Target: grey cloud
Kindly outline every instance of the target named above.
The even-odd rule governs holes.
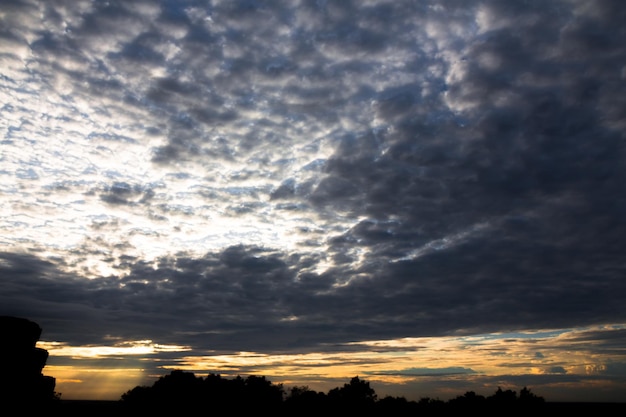
[[[152,161],[158,163],[169,162],[167,161],[179,159],[180,152],[179,147],[172,145],[167,145],[155,148],[154,148],[152,152],[153,156],[152,157]]]
[[[73,276],[61,273],[54,260],[43,260],[36,256],[28,254],[19,254],[3,252],[0,256],[2,263],[0,267],[3,278],[2,283],[1,310],[3,314],[31,317],[46,328],[46,336],[50,340],[69,340],[73,337],[65,333],[66,329],[64,324],[69,320],[78,330],[78,343],[88,343],[90,333],[89,329],[100,328],[105,323],[104,316],[85,300],[84,296],[88,293],[89,281]],[[74,321],[79,316],[80,320]],[[82,339],[84,334],[86,338]]]
[[[144,66],[147,64],[158,65],[162,64],[166,58],[163,53],[158,51],[157,48],[159,44],[164,39],[157,33],[142,33],[130,42],[124,45],[122,49],[118,52],[109,54],[109,58],[113,60],[126,59],[137,65]]]
[[[404,93],[396,90],[378,102],[377,116],[395,126],[394,133],[379,134],[375,142],[366,134],[354,142],[345,139],[327,165],[329,180],[312,197],[316,201],[342,210],[348,201],[355,213],[368,214],[379,223],[394,217],[400,226],[365,240],[356,228],[345,235],[348,242],[358,242],[373,249],[373,257],[391,253],[389,245],[380,245],[395,236],[395,252],[406,251],[411,245],[399,235],[398,230],[413,230],[413,248],[452,235],[458,230],[491,219],[495,224],[489,240],[470,238],[472,243],[392,266],[390,276],[414,276],[415,286],[419,288],[425,275],[437,277],[461,288],[471,282],[480,291],[460,291],[467,295],[450,303],[460,308],[486,305],[471,294],[489,294],[488,286],[498,287],[503,301],[527,285],[539,292],[538,298],[525,300],[536,312],[535,323],[556,304],[556,291],[562,276],[574,277],[570,294],[571,312],[586,308],[584,282],[588,279],[616,284],[616,275],[595,273],[593,265],[612,265],[619,270],[623,266],[618,257],[612,257],[614,243],[623,240],[605,226],[621,231],[623,222],[615,210],[624,204],[617,191],[624,177],[620,133],[604,124],[606,117],[599,113],[600,96],[610,92],[590,89],[588,100],[573,99],[571,94],[581,94],[572,86],[590,84],[585,75],[572,72],[581,62],[576,58],[568,59],[565,50],[559,50],[559,25],[542,25],[554,10],[538,19],[528,19],[528,31],[512,32],[504,29],[485,35],[466,51],[467,61],[463,78],[448,86],[448,96],[473,105],[464,113],[462,125],[439,103],[429,110],[437,117],[428,123],[413,121],[413,90],[409,85]],[[524,229],[512,228],[514,221],[501,225],[499,219],[514,218],[519,213],[532,213],[534,226]],[[593,51],[595,60],[583,66],[598,69],[603,67],[617,49],[605,54]],[[497,19],[514,19],[514,10],[488,4]],[[494,307],[505,321],[516,322],[515,313],[504,305]],[[616,309],[621,297],[606,293],[598,297],[608,297],[607,309]],[[537,51],[563,52],[563,59],[554,60]],[[545,80],[541,86],[529,85],[523,82],[529,76]],[[350,249],[335,239],[333,249],[340,252]],[[574,254],[578,260],[567,266],[561,261]],[[543,9],[523,9],[530,18]],[[587,320],[596,320],[591,307]],[[564,73],[569,77],[564,84],[559,75]],[[539,272],[540,265],[553,274]],[[504,95],[503,104],[495,104]],[[566,303],[558,307],[570,310]]]
[[[302,67],[280,51],[275,57],[260,57],[259,53],[270,39],[274,39],[277,26],[273,24],[275,19],[285,22],[291,12],[285,12],[287,16],[264,10],[250,10],[242,15],[238,13],[228,21],[234,24],[244,24],[246,29],[254,33],[243,38],[236,32],[224,32],[221,23],[208,28],[201,27],[199,23],[192,23],[192,29],[181,39],[172,39],[167,36],[168,27],[150,27],[149,32],[140,35],[125,46],[121,55],[109,55],[109,71],[115,68],[118,59],[135,53],[158,57],[152,53],[159,39],[168,39],[179,48],[179,60],[193,63],[182,70],[175,76],[151,81],[145,97],[160,109],[173,108],[177,114],[187,113],[191,118],[188,122],[211,126],[235,122],[236,113],[223,107],[223,103],[237,101],[244,98],[243,82],[250,84],[253,76],[264,80],[268,75],[285,77],[286,73],[293,73],[300,77],[310,78],[328,71],[309,56],[309,60],[315,67]],[[281,111],[288,111],[299,117],[326,117],[330,114],[318,100],[314,107],[319,110],[303,107],[298,112],[298,104],[289,104],[310,94],[308,90],[320,88],[316,85],[277,101],[267,103]],[[170,144],[158,149],[155,158],[156,162],[165,162],[173,158],[187,157],[203,146],[196,139],[188,139],[190,146],[178,146],[176,138],[180,135],[173,133]],[[291,46],[289,53],[296,56],[301,48],[316,53],[307,45],[313,35],[294,32],[287,38],[279,37]],[[201,44],[203,49],[201,55],[210,60],[215,56],[215,63],[225,63],[223,69],[209,70],[215,75],[211,77],[206,74],[206,59],[196,65],[192,51],[197,51]],[[291,91],[284,88],[284,81],[279,79],[274,83],[270,76],[267,83],[258,83],[256,96],[269,96],[263,92]],[[213,22],[220,22],[228,18],[230,12],[221,5],[209,11]],[[333,87],[328,89],[336,99],[330,102],[323,96],[317,95],[329,104],[346,99],[339,96],[342,90]],[[270,19],[254,20],[254,25],[247,25],[245,15],[261,13]],[[244,58],[228,58],[224,55],[238,50],[247,51]],[[134,67],[121,65],[117,69],[133,73]],[[178,128],[178,120],[170,120],[174,133]],[[142,66],[150,65],[150,60],[142,60]],[[340,77],[338,82],[343,82],[341,72],[333,72]],[[322,81],[331,86],[337,82]],[[336,30],[343,26],[337,23]],[[322,78],[318,77],[318,85]]]
[[[220,259],[228,268],[242,268],[248,272],[256,274],[263,273],[270,273],[276,270],[283,269],[286,264],[275,255],[265,255],[264,251],[256,250],[251,253],[242,246],[238,246],[236,247],[231,247],[222,252]],[[260,252],[260,255],[255,254],[256,251]]]
[[[626,363],[622,362],[614,362],[606,364],[599,373],[602,375],[609,377],[620,378],[626,374]]]
[[[105,188],[100,196],[101,200],[109,204],[118,205],[125,205],[129,204],[131,205],[145,203],[153,197],[155,193],[151,188],[146,188],[139,185],[132,185],[125,182],[115,182]]]
[[[156,270],[150,265],[140,262],[131,263],[131,273],[125,278],[103,278],[81,283],[66,281],[60,276],[54,281],[57,307],[61,312],[64,304],[89,311],[97,317],[108,313],[110,320],[104,330],[115,325],[115,333],[123,337],[151,337],[150,333],[172,326],[191,331],[216,333],[184,340],[178,335],[161,334],[160,338],[172,343],[186,343],[196,346],[228,348],[271,349],[305,348],[309,344],[344,342],[360,338],[365,334],[370,338],[384,338],[407,333],[409,326],[412,334],[430,334],[452,316],[446,310],[424,302],[431,295],[441,293],[441,297],[450,297],[448,293],[422,287],[418,293],[393,294],[397,284],[386,282],[384,292],[372,280],[353,284],[350,292],[332,289],[337,279],[331,272],[325,276],[297,275],[302,261],[259,248],[232,247],[219,254],[208,254],[204,259],[163,259]],[[30,303],[42,296],[37,294],[43,282],[39,280],[37,271],[27,271],[29,289],[23,293],[34,297]],[[423,314],[430,307],[432,315],[443,314],[441,321],[430,322],[427,327],[416,327],[412,315],[416,313]],[[385,295],[399,305],[396,309],[380,302],[380,296]],[[57,323],[47,323],[51,337],[62,331]],[[408,297],[417,302],[416,311],[406,310]],[[297,322],[283,321],[290,316],[298,317]],[[272,334],[272,338],[260,337],[268,332]]]
[[[1,257],[2,261],[2,268],[6,271],[11,271],[11,278],[17,281],[21,280],[22,278],[26,279],[32,276],[39,275],[46,275],[50,270],[54,269],[54,263],[49,261],[43,260],[29,254],[11,253],[3,252]]]
[[[547,374],[567,374],[567,371],[561,366],[553,366],[555,367],[551,367],[548,369],[546,371]]]
[[[200,338],[193,342],[226,348],[249,339],[250,348],[283,348],[310,340],[309,331],[327,342],[339,342],[362,338],[366,334],[368,338],[442,334],[452,330],[493,331],[503,328],[525,328],[529,319],[541,326],[566,326],[572,322],[592,324],[620,314],[622,302],[619,295],[619,277],[605,277],[609,291],[595,289],[591,295],[586,283],[586,270],[575,263],[566,267],[557,260],[567,254],[541,247],[524,247],[509,238],[497,240],[491,236],[479,245],[475,242],[440,253],[434,252],[424,258],[390,264],[372,264],[355,271],[336,269],[321,275],[300,273],[312,265],[306,257],[287,257],[270,249],[238,246],[198,259],[189,258],[163,259],[156,271],[151,265],[139,263],[130,264],[133,272],[121,281],[123,288],[115,281],[101,281],[105,286],[96,294],[112,306],[124,304],[134,312],[163,319],[165,324],[174,319],[180,326],[198,331],[214,330],[214,334]],[[388,236],[379,232],[371,233],[364,226],[357,234],[367,240],[388,241]],[[517,269],[511,270],[506,257],[508,253],[518,253]],[[346,288],[334,288],[333,284],[352,275],[354,279]],[[264,338],[252,337],[271,329],[275,345]],[[602,308],[587,302],[590,297],[604,300]],[[290,324],[280,320],[292,316],[299,317],[298,321]],[[561,276],[568,276],[567,289],[562,286]],[[415,322],[415,316],[424,318],[420,325]],[[359,279],[359,275],[371,277]]]
[[[603,351],[611,353],[619,354],[621,347],[626,339],[626,332],[621,329],[612,329],[608,329],[603,331],[587,331],[575,334],[571,337],[571,341],[577,343],[581,343],[580,350],[592,343],[594,350]]]
[[[129,271],[125,276],[85,280],[61,272],[64,260],[4,252],[0,304],[6,312],[39,320],[50,338],[76,343],[87,342],[89,332],[69,334],[66,320],[122,337],[150,339],[211,349],[266,350],[310,349],[356,340],[573,326],[626,321],[623,249],[626,201],[623,197],[624,53],[623,7],[618,1],[578,2],[474,2],[447,1],[426,3],[388,2],[372,7],[355,2],[307,2],[285,9],[254,2],[185,2],[185,9],[170,3],[136,2],[82,3],[72,12],[73,1],[46,6],[49,25],[30,32],[34,66],[20,74],[47,82],[63,76],[76,100],[88,93],[100,115],[137,114],[137,120],[119,129],[89,120],[91,138],[112,147],[149,143],[148,156],[169,181],[202,180],[189,194],[203,198],[208,208],[213,201],[226,200],[223,216],[244,216],[270,207],[282,213],[308,212],[314,220],[300,226],[299,252],[241,244],[195,256],[184,252],[160,256],[153,263],[129,254],[106,254],[108,263]],[[117,208],[144,206],[165,225],[169,215],[195,216],[194,208],[183,201],[166,204],[157,194],[158,185],[111,178],[101,187],[70,180],[55,183],[65,187],[92,187],[88,193]],[[623,345],[621,331],[608,336],[582,335],[577,341],[596,341],[606,352]],[[222,185],[193,171],[193,163],[203,163],[225,177]],[[12,42],[27,42],[14,22],[1,35]],[[93,218],[93,233],[119,226],[112,219]],[[569,381],[557,366],[536,381]],[[43,179],[34,168],[16,173],[20,179]],[[331,223],[337,213],[352,219],[351,228]],[[488,15],[485,33],[479,33],[478,6]],[[108,250],[113,246],[96,234],[87,239]],[[236,162],[246,165],[225,173],[221,166]],[[44,95],[54,90],[44,82]]]
[[[296,184],[294,179],[288,179],[282,183],[279,187],[272,191],[270,196],[272,200],[288,198],[294,196],[295,192],[295,188]]]
[[[323,205],[331,201],[334,207],[339,208],[348,207],[352,204],[356,204],[355,200],[358,196],[360,192],[359,188],[352,182],[339,176],[329,176],[321,180],[310,197],[311,201],[316,204]]]
[[[83,18],[79,25],[71,30],[81,37],[99,37],[133,30],[128,25],[146,18],[136,9],[140,2],[135,2],[134,4],[118,1],[110,1],[106,2],[99,2],[93,3],[93,8]],[[142,4],[149,4],[145,0]]]

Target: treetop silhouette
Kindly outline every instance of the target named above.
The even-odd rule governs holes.
[[[326,393],[313,391],[306,386],[295,386],[286,391],[282,384],[274,384],[263,376],[252,375],[245,378],[240,376],[230,379],[224,378],[217,374],[209,374],[204,378],[195,376],[193,373],[176,370],[158,379],[151,387],[138,386],[121,395],[121,402],[134,410],[149,411],[166,409],[179,411],[186,410],[194,410],[199,407],[224,408],[234,412],[251,412],[262,411],[288,415],[303,412],[347,412],[363,414],[388,415],[414,415],[417,411],[432,413],[470,409],[474,410],[503,412],[517,410],[537,410],[544,402],[543,398],[537,396],[524,386],[518,398],[516,391],[499,389],[491,396],[485,397],[470,391],[447,402],[436,399],[422,398],[419,402],[409,401],[402,397],[386,396],[380,400],[369,382],[356,376],[341,387],[333,388]]]

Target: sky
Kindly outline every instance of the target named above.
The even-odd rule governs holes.
[[[325,392],[357,376],[370,382],[378,395],[448,399],[470,391],[489,396],[499,387],[518,391],[524,386],[549,401],[626,401],[626,193],[625,135],[626,129],[626,11],[621,0],[439,0],[287,1],[220,0],[3,0],[0,6],[0,313],[37,321],[43,330],[39,345],[51,355],[42,373],[56,378],[56,390],[65,399],[116,399],[137,385],[149,385],[173,369],[226,376],[264,375],[273,382]]]

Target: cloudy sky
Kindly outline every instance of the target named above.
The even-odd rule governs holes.
[[[626,387],[626,171],[624,142],[626,138],[626,11],[621,0],[474,0],[261,1],[193,0],[93,1],[81,0],[2,0],[0,12],[0,314],[28,317],[44,328],[40,344],[51,354],[43,374],[56,377],[61,398],[118,399],[123,392],[175,369],[228,376],[261,374],[276,382],[324,391],[342,385],[355,375],[368,380],[379,394],[448,399],[470,390],[489,396],[500,386],[517,390],[525,386],[548,400],[623,400]]]

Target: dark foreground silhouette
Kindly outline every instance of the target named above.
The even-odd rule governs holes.
[[[212,373],[203,378],[179,369],[159,378],[152,386],[138,386],[122,394],[119,401],[65,401],[54,391],[56,379],[42,374],[48,355],[46,350],[34,347],[43,330],[36,323],[22,318],[0,316],[0,415],[29,415],[36,411],[47,415],[76,416],[181,415],[227,413],[231,415],[270,414],[277,416],[335,414],[370,416],[434,416],[479,413],[489,416],[513,415],[526,416],[535,412],[564,413],[574,412],[602,415],[626,415],[626,403],[549,403],[525,387],[518,392],[499,389],[491,396],[482,396],[470,391],[446,402],[438,399],[424,398],[411,402],[403,397],[378,397],[370,383],[356,376],[341,387],[333,388],[326,393],[313,391],[306,386],[295,386],[286,390],[282,384],[274,384],[263,376],[225,378]]]
[[[261,412],[276,415],[289,415],[331,413],[335,414],[397,416],[438,415],[448,412],[452,413],[469,411],[500,415],[521,412],[525,414],[544,410],[545,400],[524,387],[517,396],[516,391],[499,389],[491,396],[486,397],[469,392],[447,402],[428,398],[423,399],[418,402],[409,401],[402,397],[386,396],[380,400],[368,381],[355,377],[341,387],[334,388],[326,393],[314,391],[305,386],[293,387],[286,392],[281,384],[275,384],[261,376],[237,377],[230,380],[211,373],[205,378],[195,376],[192,372],[174,371],[155,382],[151,387],[139,386],[123,394],[121,398],[121,406],[129,411],[149,413],[166,410],[173,412],[182,412],[209,408],[227,410],[235,415],[254,412]]]
[[[15,415],[3,412],[17,407],[23,410],[35,409],[48,406],[59,397],[54,390],[56,382],[55,378],[43,375],[42,371],[48,358],[48,351],[35,347],[42,333],[41,327],[35,322],[22,318],[7,316],[0,316],[0,415]]]
[[[285,390],[282,384],[275,384],[263,376],[238,377],[230,379],[212,373],[203,378],[188,372],[177,370],[160,378],[151,386],[138,386],[124,393],[119,401],[108,405],[115,404],[117,413],[123,415],[150,415],[164,413],[173,415],[225,413],[232,415],[273,415],[277,416],[338,414],[360,416],[435,416],[480,413],[485,416],[527,416],[533,413],[558,413],[581,412],[605,415],[619,415],[626,410],[626,404],[549,403],[526,387],[518,391],[497,389],[492,396],[483,396],[471,391],[447,401],[422,397],[419,401],[411,401],[401,397],[386,396],[379,399],[370,383],[356,376],[341,387],[333,388],[326,393],[313,391],[306,386],[296,386]],[[89,415],[110,415],[110,409],[100,414]]]

